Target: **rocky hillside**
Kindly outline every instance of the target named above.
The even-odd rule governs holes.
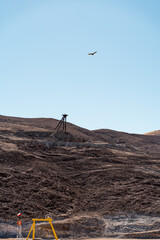
[[[57,220],[70,221],[78,217],[82,226],[86,225],[86,215],[91,223],[85,231],[86,236],[105,236],[105,228],[106,224],[104,219],[117,216],[119,214],[129,216],[134,213],[148,216],[152,215],[157,216],[160,212],[159,208],[160,198],[160,159],[159,155],[160,149],[160,136],[152,136],[131,134],[107,130],[99,130],[91,131],[79,127],[69,123],[67,127],[68,134],[61,133],[53,134],[58,121],[53,119],[29,119],[15,118],[0,116],[0,193],[0,217],[1,221],[16,219],[16,215],[19,211],[23,211],[23,219],[29,221],[34,217],[38,218],[45,217],[47,213],[51,213]],[[96,229],[93,234],[92,224],[98,224]]]

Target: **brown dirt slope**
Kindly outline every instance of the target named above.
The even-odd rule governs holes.
[[[149,132],[144,135],[155,135],[160,136],[160,130],[156,130],[156,131]]]
[[[15,219],[18,212],[22,210],[24,219],[39,218],[44,217],[49,212],[53,214],[58,219],[76,216],[82,216],[84,213],[97,219],[106,218],[106,216],[115,216],[120,213],[128,215],[133,213],[150,215],[151,214],[158,215],[160,212],[159,208],[160,200],[160,159],[159,155],[160,149],[160,137],[131,134],[107,130],[100,130],[90,131],[79,127],[69,123],[67,129],[69,133],[67,136],[70,142],[74,140],[78,143],[67,145],[67,143],[60,145],[65,137],[60,132],[60,140],[52,134],[58,121],[51,119],[28,119],[0,116],[0,206],[0,219]]]

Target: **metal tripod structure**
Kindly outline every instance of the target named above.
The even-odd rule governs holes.
[[[35,222],[38,221],[38,222],[41,221],[45,222],[49,222],[50,225],[54,236],[56,240],[58,240],[58,238],[56,234],[55,230],[52,224],[52,220],[53,221],[51,218],[47,218],[45,219],[32,219],[33,223],[30,230],[28,235],[26,239],[27,240],[28,240],[29,237],[31,233],[31,231],[33,231],[32,234],[32,240],[36,239],[35,238]]]
[[[63,114],[62,117],[62,118],[59,122],[55,129],[54,133],[58,132],[60,129],[61,127],[66,134],[66,119],[68,115],[67,114]]]

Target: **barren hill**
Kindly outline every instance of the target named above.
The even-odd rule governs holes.
[[[146,133],[146,135],[155,135],[160,136],[160,130],[155,130],[157,131],[154,131]]]
[[[157,216],[160,212],[159,208],[160,200],[160,159],[159,155],[160,151],[160,137],[158,136],[131,134],[109,130],[99,130],[91,131],[79,127],[69,123],[67,127],[68,134],[59,133],[55,136],[53,133],[58,121],[54,119],[28,119],[0,116],[0,201],[1,205],[0,210],[0,215],[1,221],[5,219],[15,219],[18,212],[22,210],[24,219],[29,220],[34,217],[44,217],[48,212],[52,213],[55,218],[60,219],[64,218],[71,222],[78,216],[82,227],[88,223],[98,226],[93,236],[105,236],[104,229],[106,225],[104,219],[114,217],[121,213],[127,216],[134,214],[152,215]]]

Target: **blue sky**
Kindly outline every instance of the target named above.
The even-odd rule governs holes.
[[[56,0],[0,0],[0,81],[1,85],[0,92],[0,115],[32,118],[37,117],[61,118],[62,113],[68,113],[68,121],[88,129],[98,129],[102,128],[141,134],[151,131],[160,129],[160,113],[159,109],[160,97],[160,13],[160,0]],[[99,51],[93,56],[88,56],[88,52]]]

